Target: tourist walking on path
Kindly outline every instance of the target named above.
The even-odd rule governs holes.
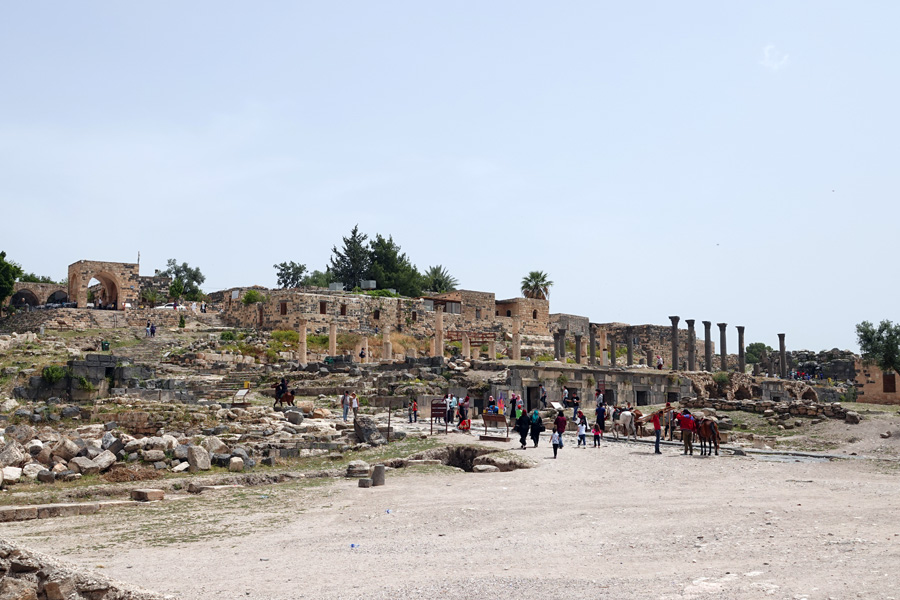
[[[562,447],[563,443],[562,436],[566,429],[568,422],[565,416],[563,411],[559,411],[557,416],[554,422],[554,429],[559,435],[559,446]]]
[[[661,419],[663,415],[663,411],[659,410],[651,415],[650,419],[653,425],[655,437],[655,454],[661,454],[660,448],[661,426]]]
[[[577,447],[584,447],[586,450],[586,432],[587,426],[586,421],[583,417],[583,414],[579,413],[580,417],[581,417],[578,421],[578,435]]]
[[[418,405],[416,400],[412,400],[409,405],[409,422],[412,423],[417,422]]]
[[[350,404],[350,399],[349,392],[345,390],[344,394],[341,397],[341,403],[343,415],[343,421],[347,423]]]
[[[597,429],[599,430],[599,435],[602,439],[605,431],[606,410],[606,406],[601,402],[597,406],[595,410],[596,420],[595,424]],[[601,396],[602,399],[602,393]]]
[[[150,337],[151,329],[151,322],[148,320],[146,325],[145,336],[146,337]]]
[[[667,402],[664,409],[664,413],[663,417],[664,425],[663,437],[671,441],[674,439],[674,431],[675,431],[677,411]]]
[[[686,407],[681,415],[675,415],[681,429],[684,447],[683,455],[693,454],[692,442],[693,434],[696,424],[688,409]]]
[[[657,368],[658,370],[662,370],[663,368],[663,361],[662,357],[658,355],[657,358]]]
[[[542,407],[542,408],[546,409],[547,407],[547,395],[546,390],[543,385],[542,383],[540,386],[540,400]]]
[[[526,440],[530,431],[531,419],[525,412],[522,412],[516,422],[516,429],[520,436],[521,449],[526,449]]]
[[[468,418],[468,411],[470,403],[470,398],[467,394],[459,406],[459,422],[460,424]]]
[[[357,417],[359,408],[359,400],[356,394],[352,392],[350,399],[351,404],[351,408],[353,412],[353,417],[355,422]]]
[[[156,329],[156,328],[155,324],[151,324],[150,329],[150,337],[153,338],[155,337]]]
[[[540,434],[544,429],[544,425],[539,413],[538,409],[534,409],[531,416],[530,429],[530,436],[533,442],[535,448],[539,445]]]
[[[557,453],[560,448],[562,448],[562,437],[558,431],[553,431],[551,438],[551,442],[553,449],[553,455],[554,459],[557,458]]]
[[[577,419],[577,415],[579,411],[580,400],[577,394],[573,394],[571,401],[573,408],[573,419]]]
[[[601,431],[599,423],[595,422],[593,426],[592,431],[594,443],[594,447],[599,447],[600,443],[601,435]]]

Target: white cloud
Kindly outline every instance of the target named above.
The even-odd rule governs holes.
[[[774,71],[777,71],[787,66],[789,62],[789,55],[782,52],[776,48],[774,44],[768,44],[763,49],[763,59],[758,63],[761,65]]]

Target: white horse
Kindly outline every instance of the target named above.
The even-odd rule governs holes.
[[[624,435],[627,441],[629,434],[637,441],[635,422],[634,414],[630,411],[621,411],[617,420],[613,424],[613,432],[615,440],[619,439],[618,430],[621,426]]]

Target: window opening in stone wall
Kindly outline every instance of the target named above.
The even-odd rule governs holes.
[[[327,312],[327,302],[323,301],[322,300],[319,304],[319,313],[322,314],[326,314]]]
[[[346,304],[341,304],[340,307],[340,315],[342,316],[346,316],[347,312],[347,308]]]
[[[415,311],[413,311],[411,315],[411,318],[412,322],[417,322],[417,312]]]
[[[287,313],[287,302],[281,302],[280,305],[280,314],[282,315],[286,315]]]
[[[533,320],[535,320],[539,317],[538,316],[537,310],[533,310],[532,315]]]
[[[432,300],[425,300],[424,302],[425,310],[431,312],[435,311],[434,310],[434,301]]]
[[[499,310],[498,310],[496,311],[495,312],[495,316],[499,316],[500,312],[499,314]]]
[[[373,314],[373,319],[376,320],[380,320],[380,310],[375,310]]]
[[[476,309],[475,312],[475,318],[477,319],[481,319],[481,309]]]
[[[506,315],[507,317],[511,317],[512,316],[511,311],[512,310],[506,310]]]
[[[883,376],[883,393],[896,393],[896,374],[892,373],[884,373]]]

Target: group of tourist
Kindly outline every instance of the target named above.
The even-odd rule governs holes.
[[[471,404],[470,398],[467,394],[462,400],[450,392],[444,396],[443,400],[446,405],[446,411],[444,415],[436,415],[435,417],[447,424],[455,424],[462,429],[469,429],[468,425],[469,421],[469,411]],[[411,423],[413,415],[411,415]]]
[[[347,423],[349,412],[352,410],[354,421],[355,421],[358,415],[359,405],[359,399],[355,393],[350,393],[349,391],[345,390],[340,399],[343,416],[343,421]]]
[[[693,438],[698,428],[698,423],[686,407],[680,412],[667,402],[665,407],[645,416],[629,403],[624,406],[608,406],[600,400],[596,406],[594,423],[590,425],[583,411],[577,409],[573,420],[577,427],[577,447],[587,449],[587,431],[590,426],[594,448],[599,447],[605,433],[607,420],[612,421],[614,428],[624,412],[631,414],[627,422],[633,428],[637,426],[652,425],[655,437],[654,454],[661,454],[660,443],[663,439],[673,440],[676,429],[680,430],[684,447],[683,454],[693,455]],[[514,430],[519,434],[521,449],[526,449],[528,436],[533,442],[533,448],[538,446],[541,433],[546,430],[538,409],[534,409],[531,413],[524,411],[517,412]],[[565,415],[564,411],[559,410],[554,420],[550,439],[555,459],[563,445],[563,436],[570,421]]]
[[[145,337],[155,337],[156,330],[156,326],[148,319],[146,326],[145,333]]]

